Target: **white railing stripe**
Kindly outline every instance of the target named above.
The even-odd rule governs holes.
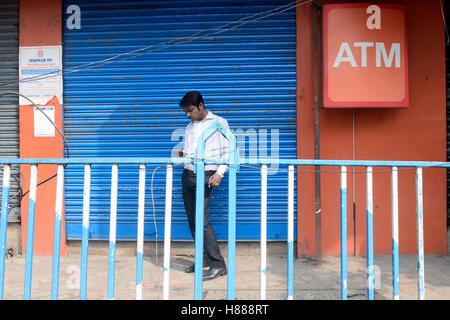
[[[172,191],[173,169],[173,165],[168,163],[166,171],[166,184],[165,207],[165,215],[164,248],[164,255],[163,278],[163,297],[164,301],[169,299],[169,290],[170,268],[170,261],[171,239],[171,224],[172,202]]]
[[[80,299],[85,301],[87,293],[87,277],[88,255],[89,228],[90,202],[91,176],[91,164],[85,164],[84,169],[84,178],[83,201],[82,240],[81,264],[80,277]]]
[[[137,249],[136,282],[136,299],[141,301],[142,297],[142,292],[143,270],[143,256],[144,234],[144,226],[145,204],[145,193],[146,171],[146,167],[144,163],[139,166],[139,180],[138,203],[138,216],[137,239]]]
[[[108,279],[108,299],[114,299],[115,271],[115,263],[116,241],[116,233],[117,211],[117,205],[118,183],[118,167],[117,163],[112,165],[111,180],[111,189],[110,212],[110,231],[109,240],[110,244],[109,249],[109,256]]]
[[[399,211],[398,202],[398,167],[392,167],[392,181],[391,185],[392,189],[392,260],[393,288],[393,300],[399,300],[399,243],[398,220],[398,209]]]
[[[418,262],[417,266],[418,278],[418,300],[425,300],[424,271],[424,246],[423,223],[423,205],[422,172],[422,168],[416,168],[416,189],[417,197],[416,195],[417,219],[417,240]]]
[[[261,248],[260,263],[260,296],[261,300],[266,300],[266,281],[267,267],[266,263],[267,257],[267,165],[262,165],[261,168],[261,233],[260,238],[261,242],[260,244]]]

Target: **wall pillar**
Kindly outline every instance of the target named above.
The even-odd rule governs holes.
[[[62,46],[62,5],[61,0],[43,0],[39,1],[29,0],[20,0],[20,36],[19,41],[22,54],[24,46],[36,50],[37,56],[40,48],[45,52],[45,46]],[[56,130],[54,136],[42,136],[36,135],[34,117],[39,114],[28,101],[21,99],[19,109],[20,135],[20,158],[63,158],[63,140]],[[34,236],[33,254],[42,255],[53,255],[53,239],[55,215],[56,185],[56,177],[37,187]],[[54,96],[49,98],[37,97],[29,97],[39,106],[46,106],[54,109],[54,122],[62,131],[62,107],[61,94],[55,90]],[[29,193],[22,198],[21,209],[22,254],[26,254],[26,243],[27,233]],[[38,165],[38,184],[57,173],[57,165]],[[30,185],[30,165],[20,165],[24,180],[23,190],[28,192]],[[67,255],[67,246],[65,241],[64,217],[62,221],[61,255]],[[30,95],[29,90],[25,89],[20,85],[20,94]],[[47,94],[52,95],[51,89]],[[22,58],[19,64],[23,63]],[[60,85],[62,88],[62,79]]]

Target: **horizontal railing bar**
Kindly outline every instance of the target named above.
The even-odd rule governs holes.
[[[386,161],[364,160],[325,160],[303,159],[240,159],[239,164],[258,165],[269,165],[273,164],[286,165],[300,165],[323,166],[352,166],[375,167],[424,167],[422,168],[433,167],[446,168],[450,167],[450,162],[424,161]],[[171,164],[177,164],[194,163],[193,159],[185,158],[70,158],[48,159],[26,159],[22,158],[16,159],[0,158],[0,164]],[[205,164],[228,164],[230,160],[205,160]]]
[[[450,162],[419,161],[392,161],[354,160],[324,160],[302,159],[247,159],[245,160],[241,160],[239,164],[255,164],[260,165],[264,164],[299,165],[306,165],[329,166],[361,166],[365,167],[369,166],[376,167],[389,167],[393,166],[404,167],[450,167]],[[204,162],[207,164],[213,163],[209,160]]]
[[[153,164],[163,164],[172,163],[177,164],[192,163],[193,161],[187,158],[70,158],[38,159],[34,158],[24,159],[26,158],[14,159],[0,158],[0,164]]]

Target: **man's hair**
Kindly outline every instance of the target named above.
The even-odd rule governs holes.
[[[204,103],[201,93],[197,91],[191,91],[187,93],[186,93],[182,99],[181,100],[179,104],[182,107],[188,107],[191,105],[193,105],[197,107],[198,108],[200,103]]]

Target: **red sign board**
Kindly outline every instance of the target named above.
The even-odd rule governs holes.
[[[333,108],[347,108],[398,107],[408,107],[409,103],[408,72],[406,10],[405,6],[380,4],[336,4],[323,6],[323,106]]]

